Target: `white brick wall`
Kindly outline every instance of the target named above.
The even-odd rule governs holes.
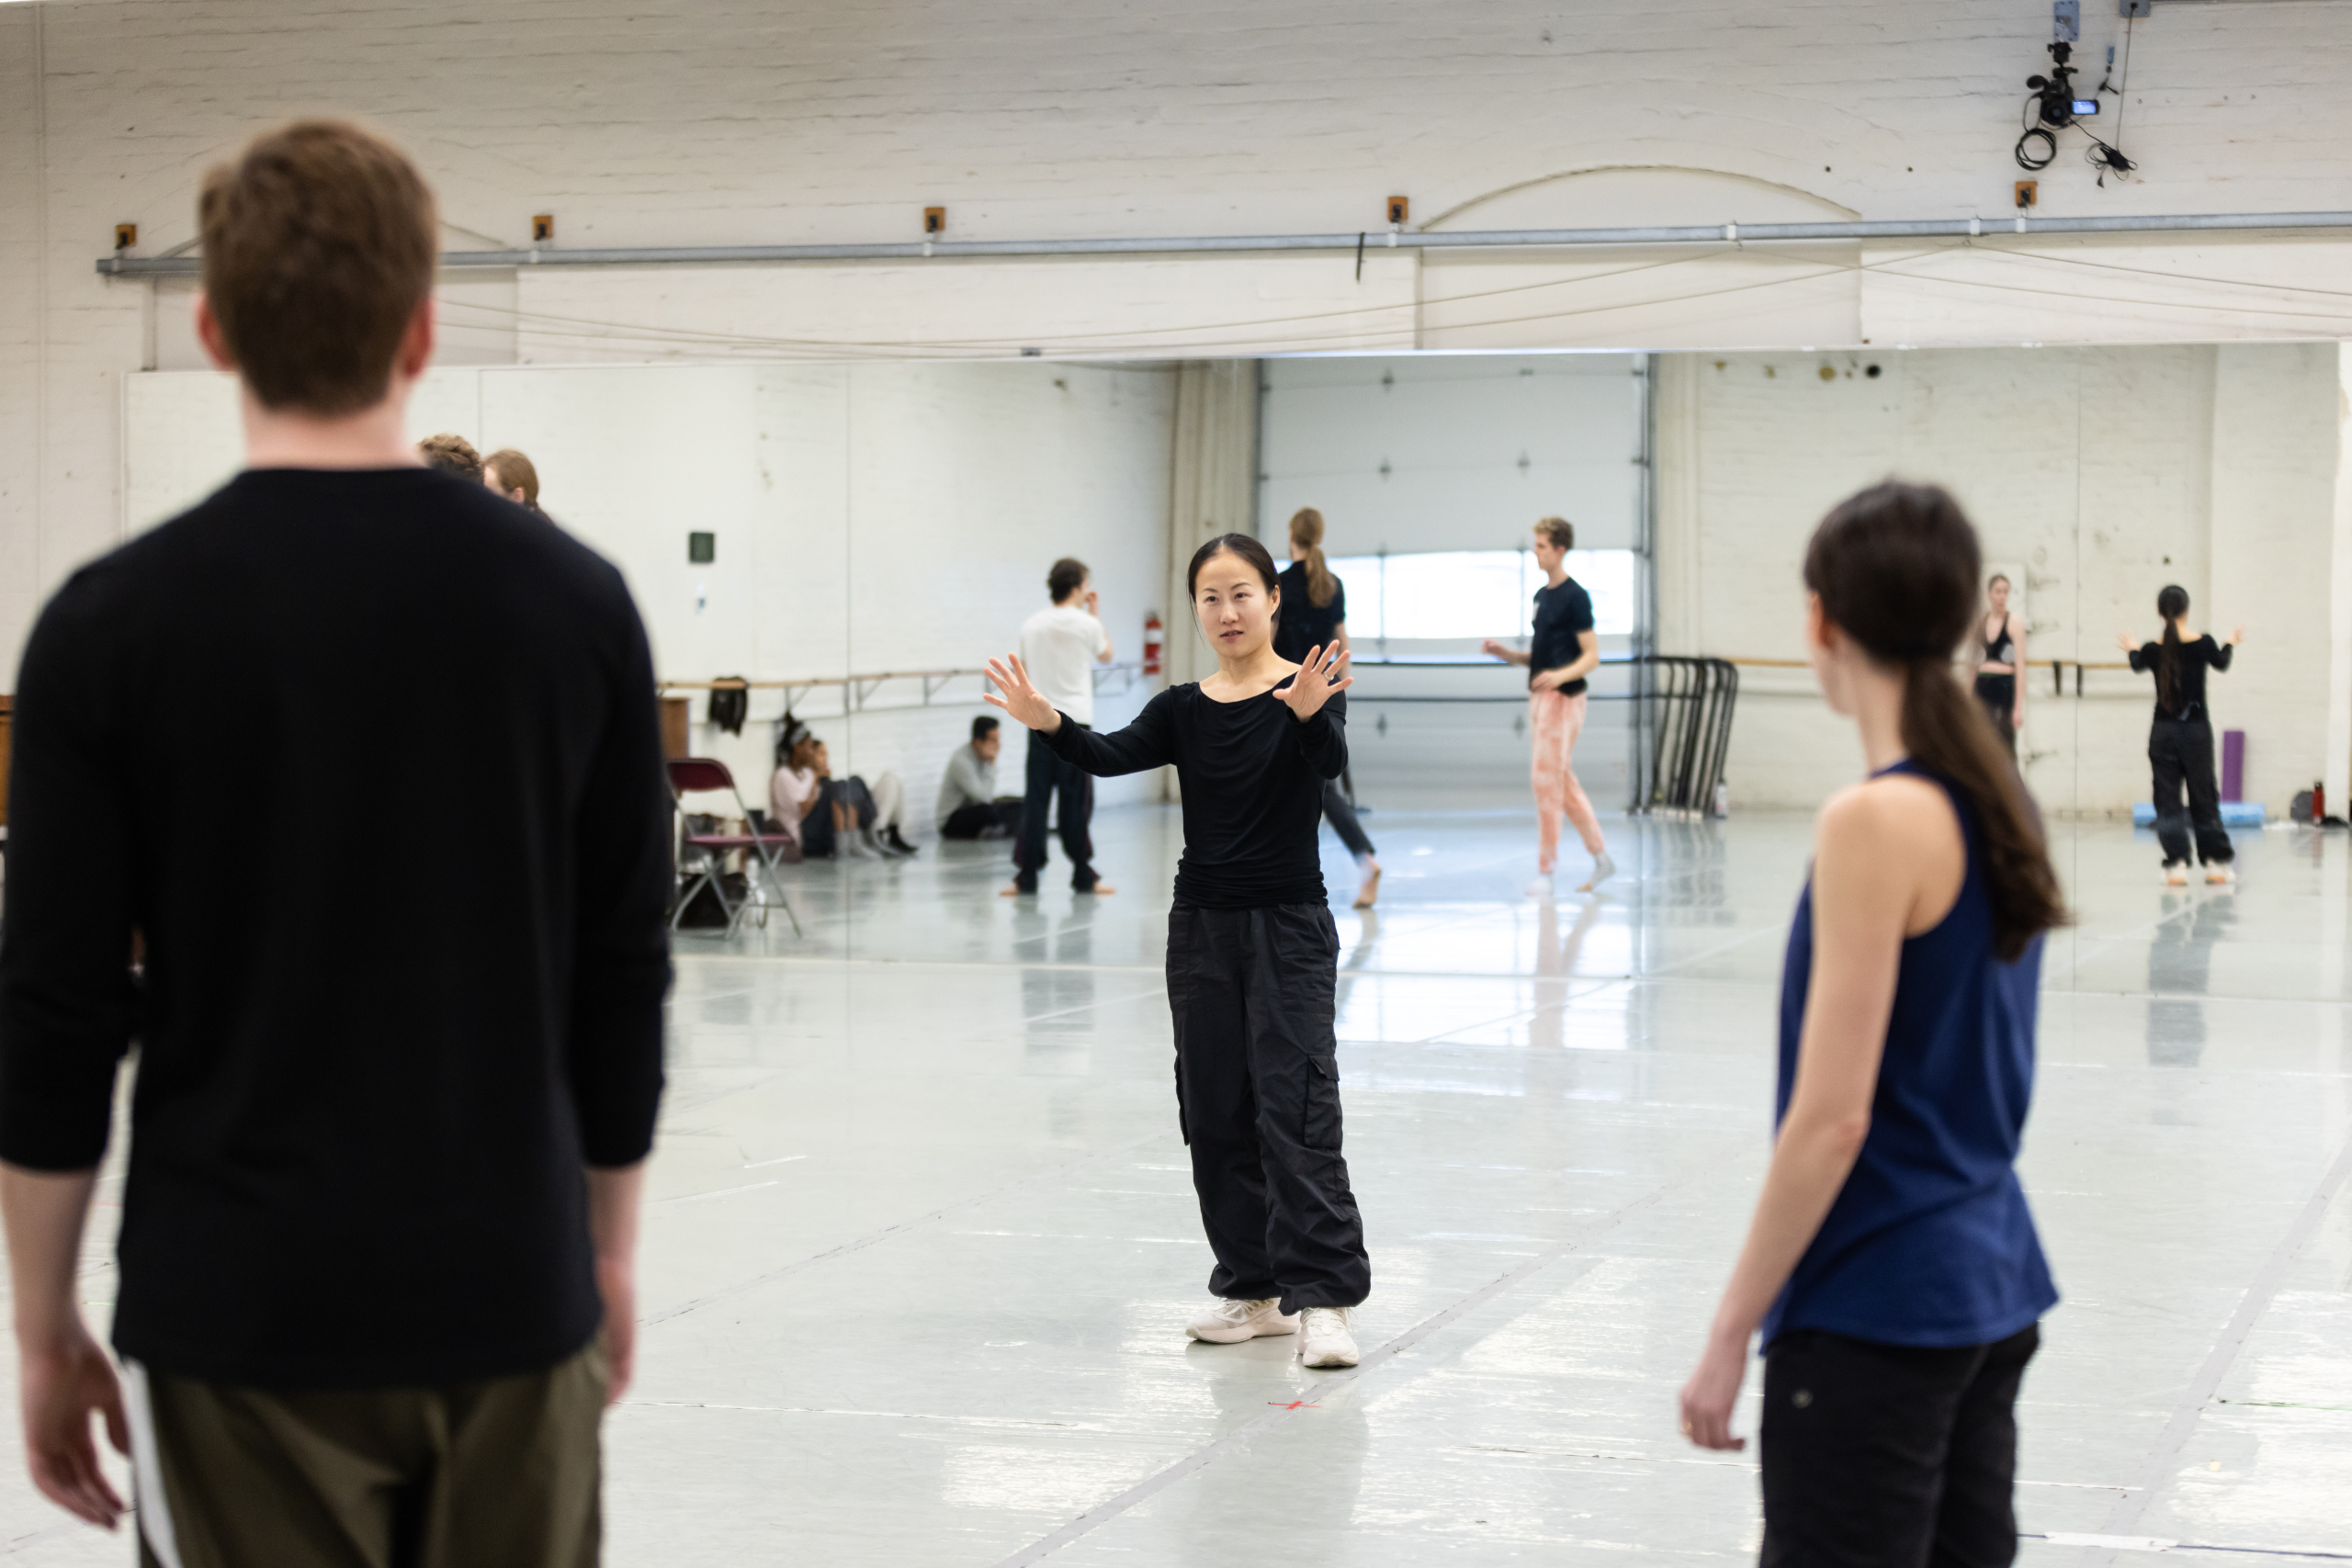
[[[1801,553],[1815,524],[1844,494],[1888,475],[1946,484],[1977,523],[1988,562],[2018,579],[2033,660],[2120,660],[2114,634],[2154,635],[2156,590],[2176,581],[2189,591],[2195,625],[2249,633],[2235,669],[2212,682],[2218,726],[2248,732],[2246,794],[2277,816],[2325,769],[2339,387],[2335,344],[1678,355],[1665,364],[1659,406],[1661,457],[1679,472],[1661,493],[1661,649],[1801,660]],[[2151,700],[2146,678],[2092,671],[2084,700],[2051,698],[2047,667],[2031,677],[2024,746],[2030,784],[2052,810],[2125,811],[2148,790],[2144,746]],[[1736,803],[1812,807],[1860,766],[1850,727],[1826,712],[1805,671],[1747,670],[1728,773]]]

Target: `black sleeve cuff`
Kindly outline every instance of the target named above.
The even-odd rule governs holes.
[[[1075,739],[1082,728],[1067,714],[1057,709],[1060,722],[1058,727],[1051,732],[1031,731],[1040,736],[1058,758],[1074,762],[1080,759],[1071,753]]]
[[[61,1172],[87,1170],[101,1163],[108,1145],[117,1061],[96,1050],[68,1052],[55,1047],[39,1052],[20,1046],[0,1051],[0,1162],[29,1170]]]

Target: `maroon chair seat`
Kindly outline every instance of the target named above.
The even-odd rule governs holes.
[[[670,759],[665,766],[681,820],[680,849],[701,852],[701,865],[690,882],[683,863],[672,926],[675,932],[689,903],[707,885],[729,917],[726,934],[732,935],[755,900],[749,897],[730,901],[721,872],[724,855],[740,851],[747,853],[747,873],[764,876],[793,924],[796,934],[805,934],[776,873],[784,859],[784,846],[797,846],[797,840],[782,833],[696,831],[689,826],[682,796],[695,793],[724,793],[733,797],[741,820],[750,824],[752,816],[725,763],[710,759]]]

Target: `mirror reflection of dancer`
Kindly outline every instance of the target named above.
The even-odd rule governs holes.
[[[1289,523],[1291,565],[1283,571],[1279,582],[1283,608],[1275,629],[1273,644],[1277,656],[1292,663],[1301,663],[1314,648],[1328,647],[1344,654],[1352,653],[1347,630],[1344,584],[1329,568],[1320,547],[1325,526],[1321,513],[1313,508],[1302,508]],[[1352,908],[1368,910],[1375,905],[1381,875],[1375,848],[1363,829],[1351,802],[1336,779],[1323,782],[1322,812],[1356,862],[1362,880]]]
[[[2017,756],[2018,735],[2024,724],[2025,683],[2023,677],[2028,659],[2026,629],[2008,608],[2012,586],[2006,575],[1996,574],[1987,583],[1985,610],[1976,641],[1971,644],[1974,694],[2013,759]]]
[[[1560,821],[1564,814],[1576,828],[1595,865],[1589,877],[1577,891],[1591,892],[1615,872],[1591,806],[1573,772],[1572,753],[1587,715],[1587,677],[1600,660],[1589,593],[1566,573],[1565,559],[1573,547],[1574,530],[1568,522],[1554,516],[1535,524],[1534,559],[1546,574],[1546,586],[1538,590],[1529,649],[1522,652],[1489,638],[1482,646],[1487,655],[1530,668],[1530,725],[1532,741],[1532,780],[1538,812],[1539,878],[1527,892],[1547,897],[1552,891]]]
[[[1078,724],[1091,728],[1094,715],[1093,665],[1112,663],[1114,651],[1087,566],[1072,557],[1055,561],[1046,581],[1052,607],[1031,615],[1021,626],[1021,656],[1049,700]],[[1015,849],[1016,876],[1004,896],[1035,896],[1039,872],[1046,864],[1048,813],[1058,793],[1057,827],[1066,856],[1072,864],[1072,891],[1102,897],[1115,893],[1094,871],[1090,827],[1093,809],[1092,781],[1033,736],[1026,759],[1024,806]]]
[[[1813,536],[1805,558],[1808,652],[1829,707],[1856,723],[1872,773],[1820,811],[1814,869],[1792,921],[1781,987],[1777,1133],[1760,1201],[1697,1368],[1682,1393],[1683,1433],[1705,1449],[1739,1449],[1728,1427],[1758,1324],[1765,1347],[1761,1471],[1765,1563],[2009,1563],[2015,1556],[2016,1396],[2043,1315],[2057,1298],[2014,1167],[2032,1089],[2041,934],[2065,918],[2038,818],[2013,767],[1954,678],[1950,661],[1973,621],[1980,553],[1973,528],[1943,491],[1891,483],[1870,488],[1836,507]]]
[[[1190,1337],[1216,1344],[1300,1332],[1300,1356],[1310,1368],[1357,1365],[1350,1313],[1369,1293],[1370,1264],[1343,1156],[1334,1028],[1338,938],[1322,880],[1317,845],[1322,784],[1345,768],[1346,653],[1318,649],[1295,666],[1273,653],[1271,637],[1282,597],[1272,558],[1256,539],[1230,533],[1209,541],[1193,557],[1187,578],[1198,624],[1220,657],[1216,675],[1159,693],[1127,728],[1098,734],[1062,714],[1033,685],[1019,656],[990,663],[989,701],[1043,738],[1059,757],[1098,777],[1173,764],[1180,773],[1185,840],[1169,919],[1168,985],[1174,1026],[1179,1110],[1205,1230],[1217,1261],[1208,1287],[1222,1302],[1187,1325]]]
[[[2177,584],[2161,590],[2156,607],[2165,623],[2161,639],[2135,646],[2127,632],[2118,634],[2118,646],[2128,654],[2132,671],[2155,674],[2156,702],[2149,742],[2156,829],[2165,855],[2164,873],[2169,886],[2187,885],[2192,824],[2198,859],[2204,866],[2208,884],[2223,886],[2234,880],[2233,847],[2222,823],[2214,761],[2214,738],[2205,700],[2206,669],[2226,671],[2245,632],[2236,627],[2224,644],[2207,633],[2191,639],[2188,634],[2188,594]],[[2184,813],[2180,797],[2185,784],[2189,807]]]

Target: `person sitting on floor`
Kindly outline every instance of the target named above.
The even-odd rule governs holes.
[[[1024,800],[1021,795],[1003,796],[996,794],[996,761],[1003,746],[1000,720],[985,715],[973,718],[969,742],[952,752],[944,773],[935,811],[935,825],[943,840],[1002,840],[1016,836]]]
[[[837,780],[831,776],[827,748],[806,726],[788,722],[777,743],[778,766],[771,781],[771,813],[778,829],[797,838],[806,858],[890,858],[913,855],[916,850],[904,837],[904,791],[895,773],[881,773],[870,785],[857,775]]]

